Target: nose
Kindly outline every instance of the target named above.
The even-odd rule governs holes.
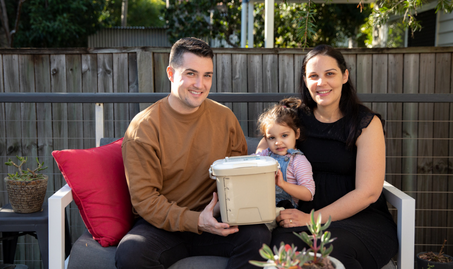
[[[201,88],[203,83],[202,78],[203,77],[197,77],[194,85],[196,88]]]
[[[320,77],[319,77],[317,81],[317,85],[319,86],[324,84],[324,79]]]

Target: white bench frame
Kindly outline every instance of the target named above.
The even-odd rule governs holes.
[[[414,263],[415,224],[415,199],[400,190],[387,182],[384,181],[383,192],[388,202],[394,206],[397,210],[397,234],[399,242],[399,246],[397,264],[397,269],[414,269]],[[72,190],[67,184],[49,198],[48,202],[49,210],[49,269],[60,269],[67,268],[67,259],[65,262],[65,208],[73,201]],[[103,136],[103,103],[97,103],[95,111],[96,115],[96,146],[99,146],[100,140]]]

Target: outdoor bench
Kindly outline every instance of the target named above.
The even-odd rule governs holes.
[[[71,188],[66,185],[49,198],[49,253],[50,269],[60,269],[64,268],[73,269],[88,269],[92,268],[99,269],[115,268],[114,258],[116,250],[116,246],[103,247],[96,241],[92,237],[87,230],[73,245],[69,257],[65,261],[65,207],[73,200]],[[383,191],[387,201],[395,207],[398,211],[397,221],[399,245],[398,260],[398,269],[413,269],[414,249],[415,209],[415,200],[389,183],[385,182],[383,187]],[[200,268],[207,269],[212,268],[218,269],[225,268],[227,263],[228,259],[223,257],[207,256],[197,256],[183,259],[171,266],[170,269],[181,269]],[[249,154],[255,150],[260,138],[254,138],[246,137],[249,150]],[[100,145],[104,145],[116,140],[111,138],[103,138]],[[385,269],[396,268],[391,260]]]

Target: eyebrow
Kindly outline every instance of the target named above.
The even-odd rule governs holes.
[[[185,72],[189,72],[187,71],[195,73],[199,73],[200,72],[194,69],[189,68],[183,71]],[[213,74],[213,72],[207,72],[204,74]]]

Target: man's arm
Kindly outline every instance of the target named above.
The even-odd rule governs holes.
[[[199,233],[198,224],[199,212],[192,211],[187,208],[178,206],[176,203],[168,201],[166,197],[160,193],[163,185],[163,175],[156,149],[153,145],[136,142],[137,141],[126,140],[123,144],[122,148],[126,177],[130,191],[132,204],[136,212],[148,222],[158,228],[170,231],[190,231],[195,233]]]

